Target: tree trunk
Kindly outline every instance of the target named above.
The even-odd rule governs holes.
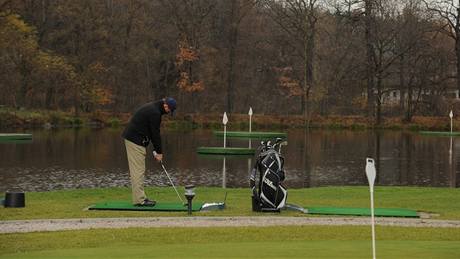
[[[20,86],[19,93],[18,103],[17,103],[19,108],[21,107],[25,107],[26,105],[26,97],[29,86],[29,81],[30,71],[27,66],[26,62],[23,59],[21,62],[20,69],[20,73],[22,78]]]
[[[229,44],[229,58],[227,82],[227,112],[231,113],[233,110],[235,91],[235,69],[236,49],[238,41],[238,16],[237,12],[238,8],[238,0],[232,0],[231,5],[230,21]]]
[[[316,25],[317,19],[314,15],[314,3],[310,3],[308,14],[306,21],[305,32],[305,65],[304,92],[305,100],[303,100],[304,112],[303,114],[306,126],[309,127],[309,117],[311,113],[310,98],[311,89],[313,89],[315,80],[314,79],[314,61],[315,47]]]
[[[307,45],[308,38],[307,34],[305,34],[304,43],[304,72],[303,89],[303,93],[301,97],[301,111],[304,118],[304,119],[305,125],[307,121],[306,116],[307,118],[306,103],[307,94],[308,84],[308,43]]]
[[[457,88],[459,91],[460,93],[460,38],[459,40],[460,32],[460,28],[458,28],[456,30],[455,47],[456,61],[457,79]],[[460,25],[457,25],[457,27],[459,27]]]
[[[375,65],[374,60],[374,52],[372,30],[373,25],[372,20],[372,8],[373,10],[372,0],[365,0],[365,35],[366,47],[367,67],[366,71],[367,83],[367,106],[368,114],[367,112],[368,117],[374,117],[374,108],[375,104],[374,89],[374,69]]]
[[[56,108],[55,103],[55,89],[52,87],[48,87],[46,91],[45,102],[45,107],[48,109],[54,109]]]
[[[375,97],[377,106],[376,117],[376,125],[380,125],[382,121],[381,115],[382,97],[382,80],[380,76],[378,76],[377,79],[377,97],[376,99]]]
[[[307,126],[309,126],[309,116],[311,113],[310,108],[310,92],[314,85],[314,66],[315,36],[315,27],[314,29],[315,24],[312,22],[310,22],[310,34],[309,32],[306,44],[306,80],[305,78],[306,83],[305,96],[306,97],[305,102],[305,114],[304,114]]]
[[[231,113],[233,111],[233,107],[235,91],[235,84],[234,80],[235,76],[234,66],[235,60],[235,49],[236,41],[233,37],[233,33],[232,31],[232,35],[230,38],[229,58],[229,62],[227,82],[227,112]]]
[[[405,81],[405,65],[404,60],[405,62],[404,55],[401,55],[400,60],[400,75],[400,84],[399,88],[400,92],[400,98],[399,102],[400,106],[400,115],[401,117],[404,116],[405,106],[405,101],[406,103],[405,96],[405,92],[406,94],[405,88],[406,90]]]
[[[162,87],[163,89],[162,90],[160,86],[160,90],[159,96],[169,96],[172,94],[169,90],[169,79],[170,67],[171,63],[168,61],[166,61],[165,64],[164,74],[163,87]]]
[[[28,81],[27,76],[26,76],[22,78],[22,83],[21,81],[19,96],[18,100],[18,104],[19,108],[27,106],[26,105],[26,97],[28,85]]]
[[[407,122],[411,122],[412,116],[412,101],[413,95],[412,90],[412,86],[408,85],[407,90],[407,103],[406,112],[405,121]]]

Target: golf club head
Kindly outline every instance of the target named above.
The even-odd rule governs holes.
[[[264,150],[262,149],[264,149],[266,144],[265,141],[261,141],[260,144],[260,149]]]

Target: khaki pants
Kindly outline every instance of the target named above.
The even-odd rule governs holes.
[[[125,144],[126,148],[130,174],[130,178],[132,187],[132,200],[133,204],[142,203],[146,197],[144,190],[145,167],[146,149],[145,147],[137,145],[125,139]]]

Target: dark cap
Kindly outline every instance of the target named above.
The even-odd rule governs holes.
[[[173,114],[176,109],[177,105],[176,100],[174,99],[175,98],[169,97],[165,99],[165,102],[168,106],[171,111],[171,114]]]

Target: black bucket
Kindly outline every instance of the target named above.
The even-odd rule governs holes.
[[[21,191],[16,191],[12,192],[8,191],[5,194],[4,207],[16,208],[20,208],[25,207],[25,193]]]

